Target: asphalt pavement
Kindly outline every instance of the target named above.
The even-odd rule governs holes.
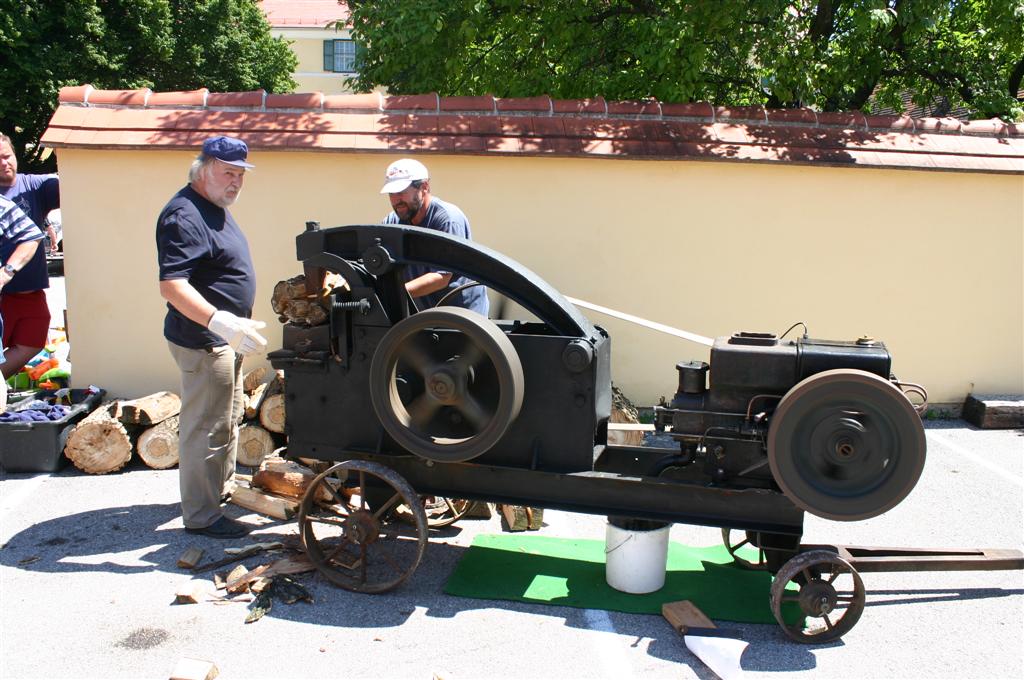
[[[229,505],[229,514],[259,527],[250,538],[227,542],[184,534],[179,514],[177,470],[153,471],[134,461],[121,473],[91,477],[71,468],[52,474],[0,474],[0,678],[167,678],[181,656],[212,660],[224,679],[291,678],[402,678],[458,680],[473,678],[715,678],[684,646],[682,638],[659,616],[461,598],[442,594],[443,585],[476,533],[501,531],[498,519],[467,520],[433,533],[422,564],[399,590],[381,595],[354,594],[332,586],[316,572],[299,578],[313,593],[315,603],[277,604],[262,620],[245,625],[245,603],[173,605],[176,588],[190,576],[174,564],[189,544],[202,546],[209,560],[225,547],[294,535],[294,522],[277,522]],[[868,604],[860,622],[838,642],[808,646],[790,642],[776,625],[730,625],[749,643],[741,663],[750,678],[1024,678],[1024,571],[864,573]],[[979,431],[959,420],[928,424],[928,460],[921,481],[907,499],[891,512],[863,522],[839,523],[808,516],[803,542],[939,548],[983,547],[1024,549],[1024,431]],[[606,518],[548,511],[540,535],[604,540]],[[719,529],[674,525],[670,539],[693,546],[719,543]],[[249,567],[267,559],[250,558]]]

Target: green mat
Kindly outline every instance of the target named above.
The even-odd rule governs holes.
[[[770,573],[737,567],[724,546],[695,548],[669,542],[665,586],[657,592],[643,595],[623,593],[608,586],[605,577],[605,541],[571,539],[519,534],[477,535],[445,584],[444,593],[469,598],[507,600],[634,613],[660,614],[662,603],[690,599],[711,619],[751,623],[776,623],[769,605]],[[751,551],[750,559],[756,559],[756,551]]]

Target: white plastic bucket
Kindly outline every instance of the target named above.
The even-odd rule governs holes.
[[[668,541],[671,525],[663,522],[609,516],[606,534],[606,579],[609,586],[623,592],[635,594],[653,593],[663,587],[666,576]]]

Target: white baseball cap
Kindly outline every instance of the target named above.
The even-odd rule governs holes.
[[[429,179],[427,168],[417,160],[407,158],[396,161],[389,165],[385,173],[386,183],[379,193],[384,194],[397,193],[405,190],[412,182]]]

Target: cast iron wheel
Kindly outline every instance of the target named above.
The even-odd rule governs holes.
[[[409,484],[395,472],[378,463],[354,460],[336,464],[317,476],[310,485],[300,504],[298,521],[302,542],[312,563],[333,584],[353,592],[378,593],[394,589],[406,580],[418,566],[427,545],[427,520],[418,496]],[[374,485],[390,490],[390,497],[379,506],[371,507],[363,491]],[[389,518],[391,511],[402,502],[411,509],[412,525]]]
[[[905,498],[917,483],[924,466],[926,442],[920,417],[907,397],[890,382],[870,373],[853,369],[836,369],[822,372],[806,378],[786,393],[772,416],[767,443],[768,458],[774,479],[785,495],[799,507],[823,518],[844,521],[867,519],[884,513]]]
[[[773,614],[788,637],[800,643],[823,643],[838,639],[851,630],[862,614],[865,606],[865,589],[859,574],[846,560],[827,550],[815,550],[800,554],[787,561],[775,576],[770,589],[770,601]],[[790,607],[798,607],[801,615],[796,623],[788,624],[784,619],[783,606],[788,604],[787,612],[791,612]],[[799,592],[787,591],[786,587],[791,581],[799,586]]]
[[[731,529],[726,528],[722,528],[722,534],[724,545],[736,564],[744,568],[752,570],[765,570],[768,568],[765,548],[755,545],[751,538],[751,532],[742,532],[744,536],[743,540],[736,543],[731,542]],[[740,548],[747,545],[757,548],[757,561],[752,561],[736,554]]]
[[[523,401],[524,380],[521,362],[510,340],[493,322],[472,311],[454,307],[439,307],[417,313],[396,323],[382,338],[373,356],[370,371],[370,394],[372,405],[385,430],[403,448],[423,458],[438,462],[464,462],[481,455],[497,443],[518,415]]]

